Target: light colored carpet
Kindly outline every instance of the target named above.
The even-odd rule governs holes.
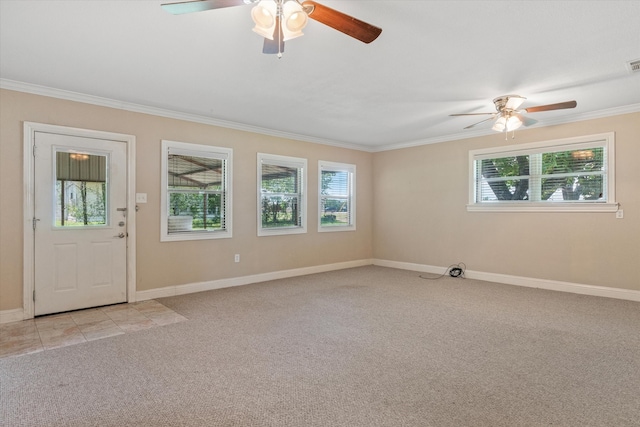
[[[543,426],[640,426],[640,303],[510,286],[458,278],[423,280],[414,272],[371,266],[161,299],[162,303],[190,319],[186,322],[39,353],[0,360],[0,423],[4,426]]]

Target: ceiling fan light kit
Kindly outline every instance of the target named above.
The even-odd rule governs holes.
[[[501,132],[505,131],[506,132],[513,131],[517,129],[523,125],[522,121],[515,115],[511,115],[507,116],[503,116],[497,119],[492,128],[492,129],[496,131]]]
[[[277,37],[276,24],[277,20],[280,19],[283,38],[282,41],[286,41],[303,35],[302,30],[307,24],[309,18],[300,4],[295,1],[288,1],[282,4],[273,0],[262,0],[252,9],[251,16],[256,25],[252,30],[261,36],[273,41]]]
[[[195,0],[176,3],[169,3],[160,5],[163,9],[172,14],[182,14],[251,4],[255,4],[250,14],[256,26],[252,30],[264,38],[263,54],[277,54],[280,59],[284,50],[284,41],[303,36],[302,30],[307,24],[309,18],[317,21],[365,43],[370,43],[380,35],[382,29],[320,4],[313,1],[287,0]]]
[[[275,17],[277,12],[275,3],[271,2],[264,2],[264,4],[260,4],[254,7],[251,12],[252,19],[256,25],[253,29],[253,31],[266,38],[273,39],[273,33],[276,23],[276,19]]]

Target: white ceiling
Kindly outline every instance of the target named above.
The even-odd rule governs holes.
[[[302,37],[288,42],[282,59],[262,54],[262,39],[252,31],[251,5],[174,16],[159,8],[163,0],[109,0],[0,0],[0,87],[59,96],[303,140],[375,151],[493,133],[489,122],[469,130],[462,129],[483,117],[448,117],[453,113],[495,111],[491,100],[499,95],[518,94],[528,98],[523,107],[575,100],[578,108],[529,114],[541,126],[640,110],[640,73],[631,73],[626,62],[640,58],[640,1],[403,1],[327,0],[318,2],[383,28],[381,36],[369,46],[310,19]]]

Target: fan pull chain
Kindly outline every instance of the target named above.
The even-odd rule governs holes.
[[[281,50],[283,41],[282,38],[283,38],[282,23],[283,12],[282,7],[282,1],[278,1],[277,4],[277,9],[278,41],[278,51],[277,58],[280,60],[282,57],[282,52]]]

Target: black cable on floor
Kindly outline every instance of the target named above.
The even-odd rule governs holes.
[[[456,277],[465,278],[465,274],[466,266],[462,261],[457,264],[453,264],[448,267],[447,268],[444,273],[436,277],[426,277],[422,275],[419,276],[420,278],[432,280],[436,280],[441,278],[448,274],[452,277]]]

